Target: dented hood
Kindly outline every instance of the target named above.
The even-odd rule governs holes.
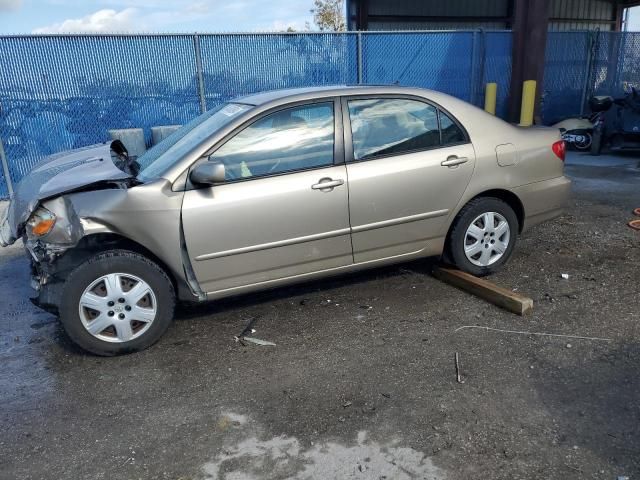
[[[124,180],[132,176],[119,169],[112,160],[110,143],[90,146],[60,153],[47,157],[34,167],[29,174],[24,177],[17,186],[11,199],[8,209],[0,220],[0,243],[5,245],[13,243],[22,233],[23,226],[40,201],[68,192],[105,181],[111,181]]]

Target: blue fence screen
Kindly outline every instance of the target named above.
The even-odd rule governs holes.
[[[336,84],[396,84],[437,89],[478,105],[483,103],[484,84],[498,82],[497,115],[505,116],[511,73],[511,31],[457,31],[452,32],[371,32],[283,34],[131,35],[21,36],[0,37],[0,157],[5,157],[4,168],[0,170],[0,198],[7,198],[9,191],[6,173],[14,185],[44,156],[60,151],[106,141],[110,129],[142,127],[149,144],[151,126],[183,124],[203,111],[238,95],[279,88]],[[546,72],[543,88],[543,119],[548,122],[584,111],[585,100],[593,93],[620,93],[630,86],[637,86],[640,76],[640,34],[599,32],[549,32]]]

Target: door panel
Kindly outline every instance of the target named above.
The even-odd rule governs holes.
[[[471,144],[453,146],[347,164],[349,183],[349,201],[354,259],[356,263],[416,252],[428,248],[430,239],[442,237],[446,234],[446,218],[461,198],[470,180],[474,168],[475,154]],[[442,162],[456,163],[452,157],[468,160],[453,166],[443,166]]]
[[[353,260],[349,229],[347,177],[344,164],[319,169],[217,185],[213,187],[189,191],[185,194],[182,217],[185,238],[189,254],[197,279],[205,293],[351,264]],[[343,180],[344,184],[322,189],[311,187],[326,179]]]

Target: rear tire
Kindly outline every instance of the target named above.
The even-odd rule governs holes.
[[[519,228],[519,224],[515,211],[505,202],[495,197],[482,197],[471,200],[459,213],[454,221],[448,240],[447,249],[448,257],[459,269],[476,276],[483,276],[491,274],[499,270],[509,259],[516,245]]]
[[[592,133],[587,130],[578,130],[580,131],[575,131],[575,135],[580,135],[584,137],[584,141],[572,144],[576,150],[581,151],[585,151],[590,150],[591,146],[593,142],[593,138]]]
[[[127,250],[111,250],[96,255],[75,268],[68,277],[64,285],[59,311],[61,321],[69,337],[82,348],[96,355],[111,356],[143,350],[155,343],[166,331],[172,321],[175,304],[175,293],[172,283],[162,268],[142,255]]]

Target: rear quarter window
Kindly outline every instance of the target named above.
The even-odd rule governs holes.
[[[458,124],[447,114],[440,109],[439,115],[440,119],[440,126],[442,138],[442,145],[444,146],[462,143],[466,141],[466,136]]]

